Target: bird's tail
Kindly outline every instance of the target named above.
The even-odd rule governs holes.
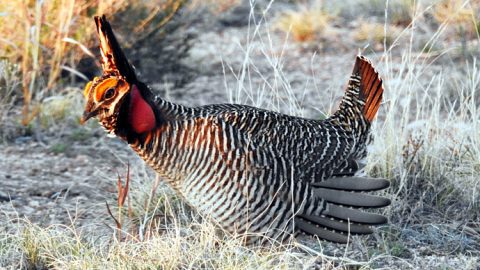
[[[388,221],[386,217],[382,215],[365,211],[366,209],[377,208],[381,208],[390,205],[391,201],[387,198],[370,194],[369,193],[389,187],[390,183],[387,179],[381,179],[350,176],[344,177],[333,177],[320,182],[312,183],[314,197],[319,202],[319,206],[311,213],[301,213],[295,216],[295,228],[300,232],[317,236],[325,240],[340,243],[348,243],[350,235],[371,234],[373,231],[370,226],[384,224]]]
[[[323,239],[340,243],[348,243],[350,234],[369,234],[373,232],[369,225],[377,225],[387,223],[387,218],[381,215],[367,212],[361,209],[385,207],[390,204],[390,199],[369,194],[367,193],[387,188],[389,184],[389,180],[359,177],[354,175],[359,169],[358,160],[366,155],[366,146],[370,137],[369,128],[379,108],[382,98],[383,90],[382,81],[370,62],[364,56],[357,56],[355,64],[346,91],[339,108],[327,121],[333,126],[341,129],[351,136],[355,141],[349,157],[338,164],[330,178],[324,181],[312,183],[314,196],[322,203],[320,209],[322,213],[303,213],[296,216],[295,221],[296,228],[301,232],[318,236]]]
[[[367,133],[371,123],[376,115],[382,100],[383,90],[383,84],[381,79],[369,60],[362,56],[357,56],[355,64],[346,91],[339,108],[331,118],[347,130],[352,130],[359,135],[363,133]]]

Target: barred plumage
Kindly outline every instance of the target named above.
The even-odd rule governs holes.
[[[146,85],[139,81],[120,48],[106,19],[96,17],[97,29],[100,37],[104,75],[88,84],[85,93],[87,102],[84,120],[96,115],[107,130],[126,140],[142,158],[196,209],[230,233],[249,234],[248,241],[254,241],[263,236],[281,240],[300,232],[316,235],[327,240],[343,243],[347,242],[349,234],[367,234],[372,232],[369,225],[386,223],[386,217],[356,209],[382,207],[391,203],[388,199],[363,193],[386,188],[389,184],[388,180],[356,177],[354,173],[358,170],[357,160],[365,156],[370,124],[377,112],[383,91],[382,82],[368,60],[361,56],[357,57],[356,63],[344,97],[338,111],[331,117],[322,121],[295,117],[243,105],[223,104],[191,108],[169,102],[153,95]],[[102,82],[116,79],[113,96],[103,97],[104,93],[109,91]]]

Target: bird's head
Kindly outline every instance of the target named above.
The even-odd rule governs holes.
[[[103,76],[95,78],[86,85],[84,92],[84,96],[86,100],[86,105],[81,122],[83,123],[93,117],[97,117],[101,124],[105,127],[108,132],[127,138],[129,134],[142,134],[155,128],[157,121],[154,107],[151,101],[151,94],[146,85],[137,80],[133,66],[129,63],[117,41],[114,35],[110,25],[104,16],[101,17],[95,17],[96,26],[100,43],[101,61],[103,72]]]
[[[93,117],[97,117],[100,122],[109,132],[113,133],[117,127],[118,117],[126,98],[129,96],[131,86],[121,77],[104,75],[104,76],[95,78],[86,85],[84,92],[84,96],[86,100],[86,106],[81,122],[85,122]]]

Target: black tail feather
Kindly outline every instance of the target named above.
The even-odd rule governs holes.
[[[375,191],[384,189],[390,187],[390,181],[385,179],[373,178],[362,177],[352,176],[346,177],[334,177],[321,182],[316,182],[312,184],[314,187],[318,187],[338,190],[353,191]]]

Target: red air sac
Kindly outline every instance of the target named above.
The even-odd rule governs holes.
[[[156,124],[156,120],[155,115],[151,107],[144,99],[140,93],[136,85],[133,85],[130,95],[130,105],[129,118],[128,120],[132,128],[136,133],[140,134],[151,130],[155,128]]]

